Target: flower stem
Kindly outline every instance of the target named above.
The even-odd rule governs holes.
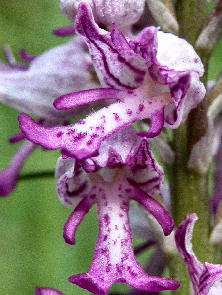
[[[192,171],[188,170],[187,165],[188,158],[187,135],[186,125],[183,125],[174,132],[174,146],[176,157],[174,166],[171,173],[172,205],[173,215],[176,225],[179,225],[184,219],[186,215],[196,212],[200,220],[195,227],[192,241],[194,250],[199,260],[203,262],[206,261],[212,261],[210,247],[208,244],[210,224],[210,217],[208,195],[208,184],[207,175],[202,175]],[[190,280],[184,263],[180,257],[171,257],[170,262],[170,270],[173,277],[181,283],[181,288],[173,294],[187,295],[190,291]]]
[[[207,11],[207,0],[178,0],[177,3],[177,19],[179,23],[180,27],[180,36],[184,38],[190,43],[194,45],[202,29],[206,19]]]
[[[176,225],[180,224],[188,214],[195,213],[199,216],[199,220],[194,230],[193,239],[192,239],[194,251],[200,261],[212,261],[210,247],[208,243],[210,226],[210,215],[208,195],[208,174],[200,174],[194,171],[188,170],[187,164],[189,159],[189,155],[194,144],[206,133],[207,129],[206,103],[204,99],[196,109],[192,110],[188,118],[186,125],[183,125],[174,131],[173,145],[175,153],[175,162],[170,174],[170,182],[172,194],[172,212]],[[198,1],[194,0],[177,0],[177,17],[180,27],[180,36],[184,38],[194,46],[206,20],[207,10],[207,0],[202,0]],[[190,279],[184,263],[179,256],[175,256],[169,258],[169,265],[171,274],[173,278],[181,283],[181,288],[172,294],[185,295],[190,294]],[[201,82],[206,84],[207,80],[208,63],[209,57],[201,56],[203,62],[205,67],[205,74]]]

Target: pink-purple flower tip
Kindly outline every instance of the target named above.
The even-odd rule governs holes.
[[[35,288],[35,295],[63,295],[61,292],[55,289],[51,288]]]
[[[14,174],[10,168],[8,168],[2,171],[1,170],[0,177],[0,197],[5,197],[11,194],[12,192],[15,188],[17,183],[17,175],[14,175]]]

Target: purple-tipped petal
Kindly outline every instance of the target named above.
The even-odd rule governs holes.
[[[63,37],[71,36],[75,34],[75,30],[74,26],[70,26],[68,27],[59,28],[54,30],[53,31],[53,32],[56,36]]]
[[[198,294],[199,286],[199,279],[203,271],[203,265],[199,262],[194,253],[192,249],[192,245],[191,241],[193,232],[194,225],[198,218],[196,214],[192,214],[188,216],[187,216],[185,220],[180,224],[176,231],[175,235],[175,239],[178,250],[186,263],[191,279],[195,293],[195,295]]]
[[[126,283],[132,287],[137,289],[156,292],[166,290],[174,290],[178,288],[179,284],[169,279],[148,276],[137,262],[135,258],[132,246],[131,232],[129,224],[128,212],[130,199],[126,194],[127,184],[125,188],[124,180],[120,179],[113,185],[104,185],[104,182],[97,177],[97,190],[96,199],[98,206],[99,228],[99,235],[94,257],[93,262],[88,272],[89,273],[72,276],[69,281],[93,293],[100,295],[106,295],[114,282],[122,283]]]
[[[172,231],[174,227],[174,223],[173,219],[163,206],[158,202],[151,197],[149,196],[141,190],[137,189],[135,189],[135,196],[132,198],[138,202],[150,212],[158,222],[161,226],[165,235],[169,235]]]
[[[63,236],[66,242],[67,243],[71,245],[75,245],[75,233],[78,227],[94,203],[95,201],[95,197],[92,195],[89,196],[84,198],[79,204],[74,211],[70,216],[65,225],[64,228]]]
[[[77,92],[65,95],[58,98],[54,103],[55,108],[59,110],[68,110],[76,108],[80,106],[86,105],[88,104],[106,100],[110,100],[114,99],[117,100],[121,99],[121,91],[116,89],[105,89],[99,88],[101,89],[94,89]]]
[[[8,61],[9,65],[6,65],[0,61],[0,70],[2,73],[0,74],[8,74],[10,73],[8,72],[14,73],[23,72],[27,70],[28,69],[25,65],[17,63],[13,53],[10,47],[10,46],[5,45],[7,46],[4,46],[4,52],[5,56]],[[8,73],[4,73],[4,71],[7,71]]]
[[[22,167],[23,166],[25,161],[29,155],[33,152],[36,147],[33,143],[29,142],[25,142],[25,143],[16,154],[13,159],[9,167],[1,171],[0,178],[0,195],[1,197],[8,196],[15,189],[17,182],[18,177]]]
[[[21,57],[24,61],[31,62],[36,58],[36,56],[32,56],[28,54],[27,53],[25,49],[21,49],[20,54]]]
[[[29,140],[44,147],[44,148],[53,150],[58,149],[63,149],[70,155],[78,159],[82,159],[94,155],[99,148],[103,140],[108,138],[115,133],[139,120],[150,118],[151,122],[156,119],[159,113],[159,110],[164,108],[165,102],[163,98],[157,101],[149,99],[145,100],[137,97],[137,93],[129,93],[127,104],[123,101],[112,104],[90,115],[85,119],[73,125],[49,128],[45,128],[34,122],[31,118],[26,115],[22,114],[19,117],[20,127],[22,131]],[[157,125],[158,128],[155,133],[156,134],[161,131]],[[149,137],[149,131],[147,135]]]
[[[9,142],[12,143],[16,143],[21,141],[25,139],[25,138],[24,134],[20,133],[16,134],[13,136],[9,138]]]
[[[38,295],[63,295],[61,292],[55,289],[51,288],[36,288],[35,290],[35,294]]]
[[[222,265],[215,265],[207,263],[203,264],[199,262],[192,249],[191,238],[192,240],[193,228],[195,223],[198,218],[196,214],[191,214],[185,218],[185,220],[181,223],[176,231],[175,235],[175,239],[178,250],[179,251],[187,266],[189,272],[193,287],[194,295],[217,295],[221,294],[222,290],[222,282],[218,282],[222,280]]]

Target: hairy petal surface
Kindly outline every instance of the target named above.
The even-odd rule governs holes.
[[[89,57],[85,51],[84,46],[81,41],[77,38],[64,45],[56,47],[33,59],[26,71],[17,69],[6,71],[0,69],[0,101],[17,109],[40,117],[52,121],[65,120],[73,117],[73,112],[58,112],[53,106],[53,102],[57,97],[73,91],[83,90],[86,86],[94,88],[96,84],[92,81],[92,77],[90,73],[91,61]]]

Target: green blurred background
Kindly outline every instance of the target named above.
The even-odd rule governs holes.
[[[67,282],[67,278],[71,275],[87,271],[92,261],[94,246],[96,242],[98,229],[95,208],[92,209],[83,222],[77,233],[77,243],[75,247],[68,246],[62,238],[63,226],[71,211],[61,205],[57,198],[55,190],[55,179],[51,178],[22,180],[13,194],[9,197],[0,199],[0,214],[0,295],[25,295],[34,294],[35,286],[49,286],[59,289],[66,295],[76,294],[80,295],[89,293]],[[52,29],[70,24],[66,18],[60,13],[57,0],[19,0],[15,1],[0,0],[0,46],[9,43],[19,61],[18,50],[25,47],[30,55],[37,55],[50,48],[67,40],[53,36]],[[5,168],[18,148],[19,144],[12,145],[8,144],[8,138],[19,131],[17,120],[18,112],[0,104],[0,169]],[[54,170],[59,152],[45,152],[38,148],[29,159],[23,169],[23,174],[42,171]],[[215,52],[210,65],[210,79],[215,79],[222,68],[222,41]],[[112,290],[127,290],[124,286],[115,285]],[[147,260],[147,252],[138,258],[140,262]],[[2,50],[0,50],[0,57],[4,58]],[[135,245],[141,241],[134,241]]]

